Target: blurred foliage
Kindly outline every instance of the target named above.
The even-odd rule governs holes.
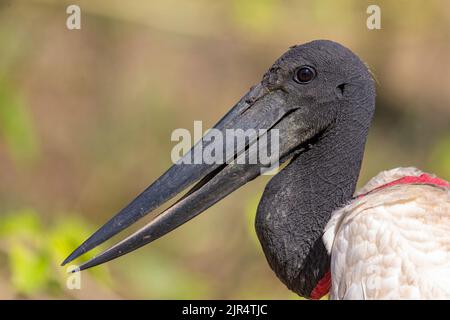
[[[233,19],[241,28],[251,28],[255,32],[264,33],[271,29],[276,21],[276,15],[278,7],[276,0],[250,0],[246,1],[232,0],[232,5],[233,9],[232,13]]]
[[[381,170],[401,166],[416,166],[450,180],[450,3],[445,0],[423,1],[417,0],[377,1],[382,11],[382,30],[370,31],[366,28],[366,8],[372,1],[350,0],[297,0],[163,1],[77,0],[69,3],[80,5],[82,12],[82,30],[69,32],[65,26],[67,0],[0,0],[0,298],[238,298],[299,299],[280,283],[267,264],[254,230],[254,219],[258,202],[269,176],[257,179],[170,235],[127,256],[82,274],[82,290],[68,290],[66,269],[59,266],[60,262],[92,232],[170,166],[171,133],[174,128],[192,128],[193,120],[204,120],[207,126],[215,123],[251,85],[255,84],[274,60],[291,45],[324,38],[341,42],[352,49],[366,61],[378,80],[377,110],[368,140],[360,181],[361,185]],[[88,259],[100,251],[95,250],[82,258]]]
[[[430,157],[430,162],[435,169],[434,169],[437,174],[438,172],[440,176],[450,181],[450,135],[444,137],[436,143]]]
[[[151,259],[142,259],[137,263],[133,273],[127,278],[127,282],[133,285],[142,297],[149,297],[153,296],[159,299],[170,299],[174,297],[178,299],[200,299],[210,296],[211,292],[207,281],[199,275],[191,272],[182,266],[174,264],[172,260],[164,257],[163,255],[153,255]]]
[[[10,89],[5,81],[0,81],[0,135],[4,140],[10,155],[15,163],[20,164],[28,163],[36,159],[38,152],[38,148],[37,137],[34,131],[30,114],[23,100],[17,92],[11,88]]]
[[[38,213],[32,209],[23,209],[8,213],[2,217],[2,222],[0,226],[0,253],[4,256],[8,266],[6,273],[9,274],[13,288],[12,295],[25,296],[41,295],[47,293],[57,296],[63,296],[70,293],[65,286],[68,276],[68,268],[59,267],[66,255],[88,236],[91,229],[75,215],[65,215],[63,219],[57,219],[46,226],[42,222]],[[107,285],[111,285],[111,279],[106,269],[103,267],[90,271],[94,280]],[[95,252],[87,254],[86,259],[94,256]]]

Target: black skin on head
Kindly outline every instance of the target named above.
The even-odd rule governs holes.
[[[304,297],[310,297],[312,291],[319,281],[329,269],[329,259],[321,238],[326,224],[332,212],[346,203],[353,195],[358,178],[368,131],[375,108],[375,88],[373,79],[366,65],[352,52],[338,43],[324,40],[320,40],[293,47],[279,59],[275,63],[264,76],[263,83],[268,90],[281,89],[287,93],[288,104],[298,106],[303,114],[302,119],[309,127],[311,139],[303,144],[297,156],[278,174],[267,185],[258,208],[256,223],[256,230],[268,262],[281,281],[290,289]],[[316,73],[315,78],[307,83],[299,83],[295,73],[303,66],[311,67]]]

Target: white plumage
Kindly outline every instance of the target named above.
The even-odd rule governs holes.
[[[331,270],[332,284],[329,298],[336,299],[450,299],[450,187],[425,184],[402,184],[379,189],[376,188],[406,176],[420,176],[423,172],[415,168],[399,168],[382,172],[372,179],[356,194],[356,198],[346,206],[334,212],[326,227],[323,238],[326,247],[331,256]]]

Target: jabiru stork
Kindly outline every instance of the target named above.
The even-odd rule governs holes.
[[[270,267],[287,287],[301,296],[309,298],[319,298],[328,292],[331,283],[331,298],[397,298],[450,297],[450,231],[449,183],[411,169],[389,171],[376,177],[354,197],[369,128],[375,108],[375,84],[369,69],[352,51],[337,43],[325,40],[317,40],[305,44],[292,47],[276,61],[263,77],[214,127],[222,132],[226,129],[278,129],[280,134],[279,157],[285,167],[268,182],[258,207],[255,226],[257,234]],[[134,234],[80,266],[79,270],[90,268],[128,253],[163,236],[188,221],[243,185],[260,175],[262,164],[231,164],[175,164],[136,198],[77,248],[62,264],[68,263],[107,240],[189,187],[194,186],[171,206]],[[235,157],[250,156],[252,140],[240,150],[234,145],[227,145],[225,152]],[[195,147],[184,156],[193,156],[196,151]],[[206,135],[198,144],[207,145]]]

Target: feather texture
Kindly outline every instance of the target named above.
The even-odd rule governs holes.
[[[450,299],[450,188],[427,185],[408,184],[410,185],[396,185],[371,192],[364,197],[353,200],[346,206],[334,212],[326,227],[323,238],[326,247],[331,256],[332,287],[330,293],[331,299]],[[399,168],[382,172],[371,180],[356,195],[364,194],[384,184],[406,176],[418,176],[424,172],[414,168]]]

